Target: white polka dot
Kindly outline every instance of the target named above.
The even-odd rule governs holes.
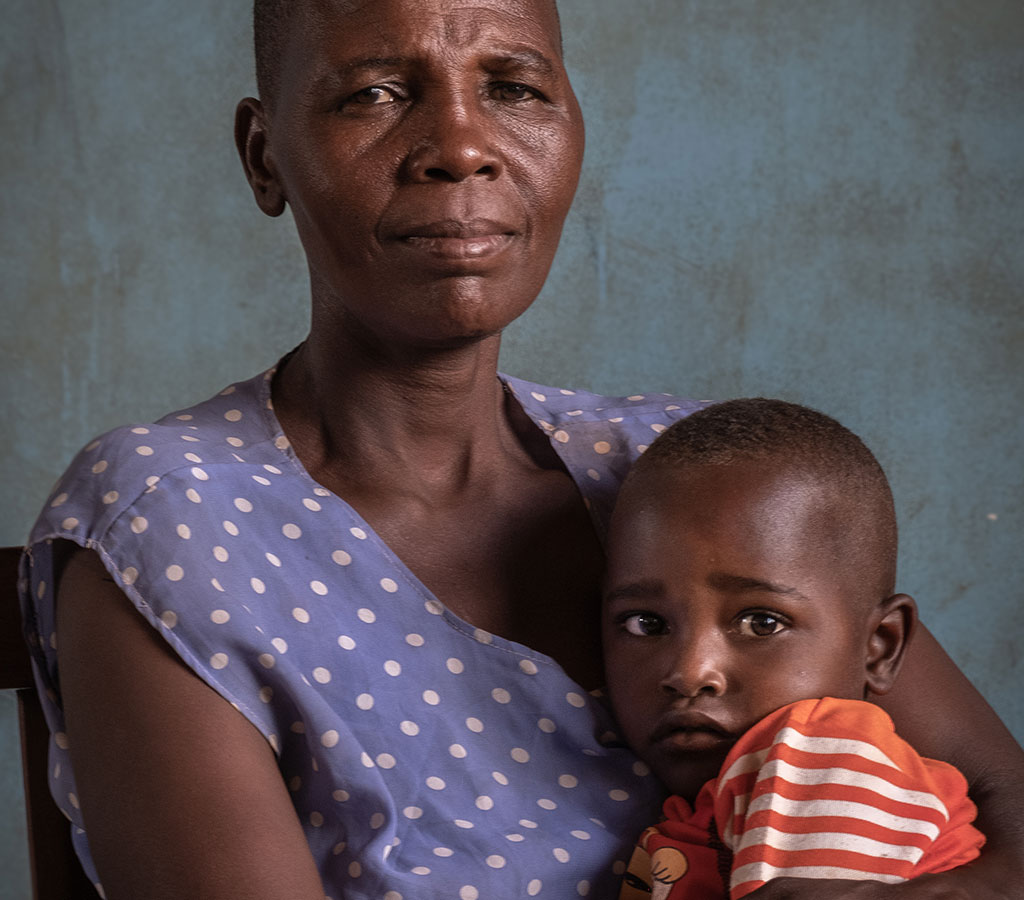
[[[225,438],[226,441],[230,446],[238,448],[244,446],[244,441],[234,436]]]
[[[310,582],[310,589],[316,594],[320,596],[326,596],[328,593],[328,587],[321,581],[315,580]]]
[[[515,748],[510,751],[510,755],[513,760],[519,763],[523,764],[528,762],[530,758],[530,754],[523,748]]]
[[[504,786],[508,786],[510,782],[507,776],[500,772],[496,771],[491,773],[494,780],[499,784]]]
[[[51,505],[50,503],[51,508],[56,508],[62,505],[67,501],[68,497],[68,493],[61,493],[52,500]]]
[[[500,688],[495,688],[491,693],[492,699],[501,704],[508,704],[511,700],[511,695],[507,690]]]
[[[236,391],[236,385],[230,385],[220,392],[219,396],[228,396],[234,394]]]
[[[282,565],[281,559],[274,554],[270,552],[266,552],[265,557],[270,564],[276,567],[280,568]]]
[[[276,663],[275,657],[269,653],[264,653],[259,655],[258,660],[261,666],[268,669],[273,668]]]
[[[550,811],[557,809],[557,803],[549,798],[542,798],[537,801],[537,805],[541,808]]]
[[[360,757],[360,761],[362,765],[366,768],[374,768],[375,764],[372,758],[365,752],[363,752]]]
[[[317,828],[321,827],[324,823],[324,818],[322,814],[314,810],[310,815],[310,824]]]
[[[588,832],[580,830],[574,830],[570,832],[572,836],[580,840],[590,840],[591,836]]]
[[[436,691],[430,690],[425,690],[422,695],[422,699],[429,705],[435,706],[440,703],[440,696]]]
[[[576,888],[578,896],[584,897],[589,896],[591,887],[590,882],[583,880],[577,884]]]
[[[331,680],[332,676],[329,670],[323,667],[316,667],[313,671],[314,680],[321,684],[328,684]]]
[[[449,848],[443,847],[438,847],[433,850],[433,854],[441,858],[449,858],[454,855],[454,851]]]
[[[102,496],[102,502],[107,505],[113,504],[115,502],[119,499],[119,493],[116,491],[110,491]]]
[[[444,611],[444,607],[437,601],[432,599],[425,602],[424,606],[428,613],[438,616],[442,615]]]
[[[339,646],[346,650],[352,650],[356,648],[356,643],[352,638],[347,635],[339,635],[338,642]]]
[[[459,895],[459,900],[478,900],[479,896],[478,890],[473,885],[465,885],[460,888]]]
[[[340,566],[347,566],[351,564],[352,558],[348,553],[342,550],[337,550],[333,552],[331,557],[333,562]]]
[[[68,794],[68,800],[72,807],[76,809],[80,808],[79,802],[77,796],[73,792]]]
[[[252,577],[250,580],[251,587],[254,592],[261,595],[264,594],[266,589],[265,584],[260,578]]]
[[[230,615],[226,610],[218,609],[210,613],[210,620],[216,624],[226,624],[230,619]]]
[[[429,875],[431,871],[428,867],[422,866],[416,866],[410,870],[411,873],[416,875],[423,876]]]
[[[270,480],[262,476],[257,475],[253,475],[252,480],[259,484],[264,486],[268,486],[271,484]]]
[[[292,617],[297,621],[303,624],[308,624],[310,621],[310,616],[307,610],[300,607],[297,607],[292,610]]]
[[[432,790],[439,791],[444,790],[446,786],[444,780],[436,776],[429,776],[425,782],[426,786]]]
[[[446,662],[446,668],[453,674],[462,674],[464,670],[464,664],[457,658],[451,657]]]
[[[278,475],[282,474],[282,470],[275,466],[268,464],[264,464],[263,468],[264,470],[273,474]]]
[[[549,734],[554,733],[557,729],[556,724],[551,719],[543,718],[538,721],[538,728],[542,731]]]
[[[178,615],[173,611],[169,610],[162,613],[160,617],[161,621],[165,627],[171,629],[175,628],[178,622]]]
[[[559,430],[554,432],[552,436],[557,442],[565,444],[569,442],[570,438],[569,434],[563,430]]]
[[[268,687],[262,687],[259,692],[259,697],[261,702],[269,704],[273,698],[274,693],[272,688]]]
[[[419,734],[420,730],[419,726],[414,722],[406,720],[400,724],[400,728],[403,733],[408,736],[416,736]]]
[[[450,755],[454,758],[459,759],[463,759],[467,757],[468,753],[465,747],[461,744],[455,743],[448,748]]]
[[[229,558],[229,552],[222,546],[217,545],[213,549],[213,554],[216,560],[222,563],[227,562]]]
[[[384,753],[378,755],[376,759],[377,765],[381,768],[387,770],[394,768],[397,763],[395,757],[390,754]]]
[[[280,450],[285,450],[290,447],[290,443],[284,435],[280,435],[275,438],[274,443],[275,447]]]
[[[521,819],[518,824],[525,828],[532,829],[536,829],[539,827],[537,823],[530,820],[525,819]]]
[[[583,414],[582,410],[577,409],[567,412],[567,415],[571,417],[577,417]]]
[[[210,657],[210,664],[213,669],[220,670],[226,667],[229,661],[227,654],[223,653],[217,653]]]
[[[587,474],[593,481],[598,482],[601,480],[601,475],[597,470],[593,469],[588,469]]]
[[[413,806],[407,806],[403,811],[403,815],[410,820],[416,820],[422,817],[423,811],[421,808]]]
[[[62,732],[56,732],[54,735],[54,743],[61,749],[66,751],[69,747],[69,742],[66,733]]]
[[[189,452],[184,454],[184,458],[188,461],[195,463],[202,463],[203,461],[201,457],[194,453]]]
[[[396,891],[388,891],[384,896],[383,900],[404,900],[403,895]]]
[[[204,481],[209,481],[209,475],[202,469],[198,467],[194,467],[191,469],[191,473],[197,480]]]
[[[641,761],[636,761],[632,767],[634,774],[641,777],[645,777],[651,774],[651,770],[648,765]]]
[[[615,417],[607,419],[610,423],[617,424],[621,423],[624,421],[623,417]]]
[[[373,696],[368,693],[361,693],[356,699],[356,704],[359,709],[364,711],[368,711],[373,708],[375,702]]]
[[[283,638],[275,637],[271,642],[272,646],[281,654],[287,653],[288,649],[288,644]]]
[[[230,422],[237,422],[241,420],[243,416],[241,411],[236,409],[228,410],[224,415],[225,419]]]
[[[71,530],[75,528],[79,524],[79,520],[74,517],[69,517],[62,520],[61,527],[65,530]]]
[[[481,720],[475,717],[470,717],[466,719],[465,724],[468,730],[475,733],[481,733],[484,729],[484,725]]]
[[[425,642],[424,639],[420,634],[412,633],[406,636],[405,640],[407,644],[413,647],[423,647]]]
[[[506,864],[506,859],[499,855],[495,854],[487,857],[486,860],[487,865],[492,868],[497,869],[503,868]]]
[[[359,878],[362,873],[362,867],[360,863],[354,860],[348,867],[348,875],[352,878]]]
[[[609,791],[609,797],[616,802],[623,802],[629,799],[629,793],[620,789]]]
[[[537,879],[533,879],[528,883],[527,890],[528,896],[533,897],[539,895],[542,889],[542,882]]]
[[[367,540],[367,534],[362,528],[356,527],[350,528],[350,533],[355,537],[360,540]]]
[[[476,797],[475,804],[480,811],[488,811],[494,808],[494,802],[492,798],[486,795]]]
[[[571,706],[578,708],[582,708],[586,706],[586,701],[584,697],[575,692],[571,692],[566,695],[566,699]]]
[[[561,787],[567,789],[571,789],[578,786],[578,778],[569,774],[564,774],[558,777],[558,782]]]
[[[233,536],[238,536],[240,533],[239,527],[229,520],[222,521],[222,527],[224,531]]]
[[[184,576],[184,571],[182,567],[178,565],[171,565],[166,569],[165,574],[168,580],[175,582],[181,581]]]
[[[311,498],[304,498],[302,502],[305,507],[309,510],[314,512],[322,510],[321,504],[315,500]]]
[[[385,672],[390,676],[397,677],[401,674],[402,669],[400,664],[394,660],[388,660],[384,665]]]
[[[474,629],[474,639],[480,643],[485,645],[493,643],[493,635],[481,629]]]
[[[347,802],[350,798],[350,794],[344,790],[339,789],[332,792],[332,796],[335,801],[340,802]]]
[[[225,590],[220,583],[217,578],[211,578],[211,585],[218,591],[224,593]]]
[[[610,452],[611,446],[608,442],[604,441],[600,441],[594,444],[594,451],[600,455],[604,455]]]
[[[133,585],[137,579],[139,574],[138,570],[134,567],[128,567],[120,574],[125,585]]]
[[[253,504],[248,500],[244,498],[235,498],[233,502],[235,507],[240,511],[247,514],[253,510]]]
[[[100,460],[93,465],[91,469],[92,473],[99,474],[105,471],[108,467],[108,462],[105,460]]]
[[[376,620],[376,616],[373,611],[365,608],[362,608],[357,611],[358,618],[365,623],[370,624],[374,623]]]
[[[648,449],[648,445],[640,444],[641,445],[637,445],[637,449],[638,453],[643,454]]]
[[[191,530],[188,525],[182,524],[178,524],[176,531],[179,537],[185,540],[189,540],[191,537]]]
[[[381,588],[387,592],[394,593],[398,591],[398,585],[392,578],[383,578],[380,582]]]
[[[571,857],[567,850],[563,848],[556,848],[552,851],[556,860],[562,863],[568,863]]]
[[[301,538],[302,534],[301,528],[297,525],[293,523],[286,523],[282,528],[282,533],[288,538],[294,540]]]
[[[530,393],[534,399],[540,402],[544,402],[547,400],[546,396],[538,392],[534,391]]]
[[[525,841],[525,836],[517,833],[510,833],[505,835],[505,837],[509,842],[517,843]]]
[[[138,455],[146,457],[153,455],[155,451],[152,447],[145,445],[140,445],[135,448],[135,451]]]

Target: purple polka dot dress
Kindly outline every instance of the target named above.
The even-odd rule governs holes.
[[[658,815],[663,792],[653,777],[619,742],[602,698],[584,691],[549,657],[480,630],[453,615],[415,577],[349,505],[311,479],[295,456],[271,409],[270,371],[152,424],[116,429],[85,447],[62,478],[33,530],[22,565],[23,607],[37,678],[51,732],[51,789],[71,821],[77,849],[89,876],[98,883],[78,808],[61,703],[55,641],[51,541],[65,539],[94,550],[125,594],[186,665],[252,722],[275,751],[329,898],[486,898],[615,896],[636,834]],[[584,498],[602,539],[616,491],[633,460],[665,426],[703,404],[656,395],[612,399],[501,378],[560,455]]]

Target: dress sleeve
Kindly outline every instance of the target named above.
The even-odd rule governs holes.
[[[716,782],[709,786],[714,793],[715,817],[722,839],[733,852],[729,899],[741,898],[776,877],[871,880],[893,883],[959,866],[977,857],[985,838],[972,824],[976,813],[961,772],[946,763],[922,757],[896,734],[889,716],[873,703],[828,699],[799,701],[775,712],[748,731],[732,749]]]

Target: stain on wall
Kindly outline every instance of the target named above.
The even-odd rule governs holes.
[[[892,477],[902,531],[900,586],[918,598],[926,621],[1015,732],[1024,739],[1024,698],[1020,697],[1023,559],[1021,555],[1024,424],[1024,7],[1010,0],[778,0],[561,0],[567,54],[589,126],[584,177],[554,271],[538,305],[506,335],[503,367],[538,380],[608,391],[665,390],[701,397],[771,395],[808,403],[837,416],[869,441]],[[305,270],[290,222],[262,219],[251,201],[233,151],[231,121],[235,101],[252,90],[247,0],[9,0],[0,34],[0,257],[5,327],[0,334],[5,440],[0,542],[21,542],[49,486],[78,447],[115,423],[152,418],[263,368],[302,338],[307,314]],[[27,896],[12,709],[0,706],[0,808],[15,811],[0,822],[0,871],[16,873],[0,885],[0,900]]]

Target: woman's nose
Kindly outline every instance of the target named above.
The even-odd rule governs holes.
[[[422,110],[428,125],[422,138],[409,154],[407,164],[409,176],[415,181],[434,181],[459,182],[477,176],[493,180],[500,176],[504,168],[501,156],[494,146],[491,124],[483,110],[477,109],[473,103],[460,100],[453,100],[442,105]]]
[[[697,641],[687,642],[678,647],[667,662],[661,686],[664,691],[686,697],[696,697],[701,695],[720,696],[726,691],[727,683],[725,660],[716,641],[708,639]]]

